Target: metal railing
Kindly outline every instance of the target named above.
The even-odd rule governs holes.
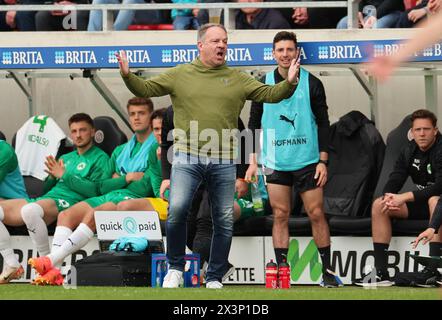
[[[347,7],[348,23],[348,28],[350,29],[358,27],[357,17],[359,0],[350,0],[346,1],[318,1],[275,2],[231,3],[210,3],[178,4],[174,3],[160,4],[155,3],[135,4],[93,4],[53,5],[0,5],[0,11],[60,11],[71,12],[76,10],[81,11],[102,10],[103,31],[113,31],[113,12],[120,10],[160,10],[183,9],[222,9],[224,13],[224,26],[229,30],[235,30],[235,19],[234,10],[244,8],[342,8]]]

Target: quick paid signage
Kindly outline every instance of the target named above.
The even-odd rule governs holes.
[[[95,211],[95,220],[98,240],[114,240],[124,236],[131,236],[144,237],[150,240],[161,240],[162,238],[160,223],[158,213],[154,211]]]

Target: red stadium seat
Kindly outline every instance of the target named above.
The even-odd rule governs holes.
[[[174,30],[173,25],[174,24],[138,24],[136,25],[130,25],[128,29],[129,30]]]

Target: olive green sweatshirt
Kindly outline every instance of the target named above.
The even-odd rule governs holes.
[[[286,80],[272,86],[261,83],[252,77],[236,69],[229,68],[225,64],[213,68],[205,66],[197,57],[192,63],[179,65],[168,70],[164,73],[149,80],[145,80],[131,73],[122,77],[130,91],[135,95],[141,97],[156,97],[170,94],[174,111],[174,146],[176,151],[215,158],[232,159],[237,148],[232,130],[237,129],[239,116],[246,100],[261,102],[276,103],[288,97],[293,90],[293,85]]]

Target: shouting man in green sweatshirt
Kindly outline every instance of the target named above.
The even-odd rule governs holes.
[[[233,207],[235,188],[236,171],[234,153],[237,148],[235,141],[228,133],[237,129],[239,116],[246,100],[262,102],[278,102],[289,96],[296,84],[299,66],[294,60],[291,64],[287,79],[273,86],[263,84],[238,70],[227,67],[225,60],[227,51],[227,33],[223,25],[216,24],[206,24],[199,29],[197,43],[199,55],[193,62],[177,66],[150,80],[144,80],[130,72],[125,52],[117,55],[122,76],[128,88],[137,96],[148,97],[170,95],[174,111],[174,149],[171,178],[169,210],[166,227],[167,245],[167,256],[170,267],[162,286],[166,288],[178,288],[183,280],[184,260],[186,240],[186,218],[195,193],[202,181],[206,183],[212,205],[213,225],[213,240],[206,281],[206,288],[217,289],[222,288],[222,278],[228,266],[227,262],[233,233]]]

